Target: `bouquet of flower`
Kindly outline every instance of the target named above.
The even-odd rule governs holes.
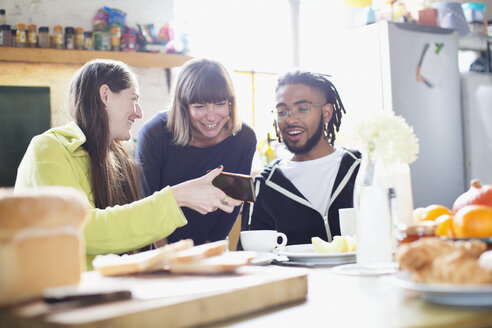
[[[382,160],[388,163],[392,163],[397,162],[410,164],[416,160],[419,149],[418,139],[415,135],[412,126],[411,128],[401,116],[397,116],[392,113],[378,112],[362,118],[352,126],[352,130],[347,133],[350,145],[367,154],[371,159]]]

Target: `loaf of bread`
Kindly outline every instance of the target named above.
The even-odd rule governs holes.
[[[43,187],[19,194],[14,194],[12,189],[0,189],[0,305],[17,302],[42,295],[43,288],[79,284],[81,273],[85,267],[85,252],[82,234],[83,224],[87,213],[85,196],[75,189],[67,187]]]

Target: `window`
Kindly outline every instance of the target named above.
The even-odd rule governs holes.
[[[243,121],[255,128],[260,149],[266,140],[268,133],[275,137],[271,111],[275,106],[274,90],[278,74],[299,66],[303,69],[332,74],[336,64],[334,55],[342,41],[339,32],[345,29],[345,11],[342,0],[176,0],[174,3],[176,31],[187,34],[191,56],[215,58],[233,71],[233,79],[238,97],[238,104]]]

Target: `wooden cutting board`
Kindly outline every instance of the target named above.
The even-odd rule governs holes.
[[[91,290],[101,288],[126,288],[132,291],[133,299],[78,308],[55,310],[46,307],[45,303],[38,301],[13,307],[0,309],[0,327],[7,327],[132,327],[182,327],[209,324],[238,316],[287,304],[305,300],[307,293],[307,272],[303,269],[271,266],[265,267],[246,266],[239,268],[235,274],[207,275],[173,275],[165,273],[119,277],[104,277],[93,271],[83,273],[80,289]]]

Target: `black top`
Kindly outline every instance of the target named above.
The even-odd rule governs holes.
[[[234,136],[230,136],[218,144],[205,148],[190,146],[183,147],[175,145],[172,141],[173,137],[171,133],[167,128],[167,112],[160,112],[147,122],[140,131],[137,146],[136,158],[142,168],[143,173],[141,177],[142,189],[145,197],[169,185],[175,185],[185,181],[203,176],[210,170],[221,165],[225,166],[223,171],[250,175],[253,156],[256,148],[256,138],[252,129],[244,123],[242,129]],[[238,215],[239,206],[230,214],[220,210],[203,215],[188,208],[181,208],[189,223],[179,228],[167,238],[169,242],[175,242],[185,238],[192,238],[196,246],[207,241],[215,241],[225,239],[229,233]]]

